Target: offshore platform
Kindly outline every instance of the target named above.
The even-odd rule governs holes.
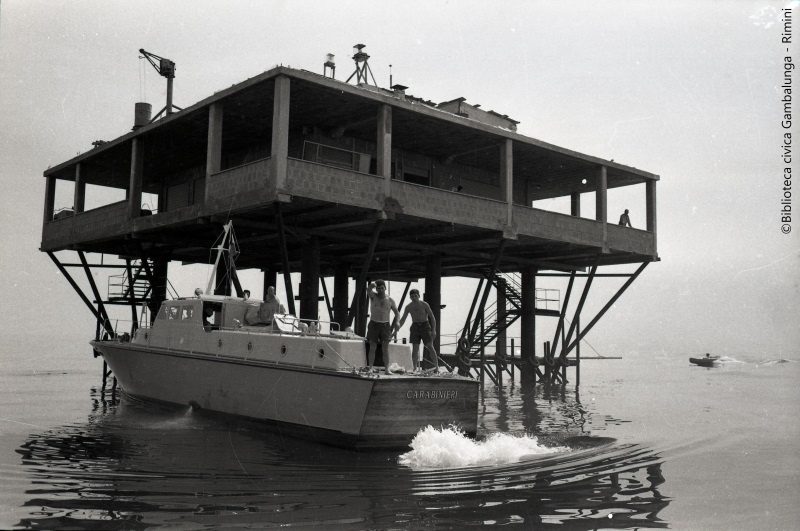
[[[153,119],[150,104],[137,103],[133,130],[45,171],[46,183],[41,250],[49,255],[97,319],[96,337],[119,334],[109,320],[109,305],[130,305],[133,326],[138,327],[140,306],[150,307],[150,320],[168,294],[168,263],[207,263],[211,245],[230,220],[246,250],[237,257],[237,268],[263,271],[265,290],[282,276],[289,311],[304,319],[318,319],[321,299],[332,321],[363,334],[368,316],[366,287],[370,279],[387,278],[408,283],[424,279],[424,296],[441,324],[443,276],[479,279],[471,307],[453,352],[444,357],[467,372],[476,370],[496,383],[515,368],[531,378],[566,381],[566,367],[580,364],[580,341],[650,262],[657,261],[656,175],[517,134],[517,121],[459,98],[438,104],[410,95],[402,84],[383,89],[375,84],[363,44],[354,47],[355,70],[347,81],[336,80],[334,56],[328,55],[322,74],[278,66],[181,110],[172,104],[173,61],[139,50],[167,81],[167,104]],[[646,227],[635,228],[608,221],[608,189],[643,186]],[[593,280],[605,276],[627,277],[621,287],[588,322],[580,320]],[[537,279],[560,276],[567,285],[555,308],[544,305]],[[537,316],[555,319],[555,334],[536,351]],[[73,207],[55,211],[56,186],[75,186]],[[91,275],[94,268],[121,268],[103,294]],[[216,293],[242,295],[237,276],[218,277]],[[570,214],[533,207],[556,197],[569,201]],[[508,352],[505,331],[519,321],[519,345]],[[593,217],[581,216],[581,194],[594,195]],[[89,288],[83,289],[68,271],[73,267],[84,270]],[[600,267],[630,264],[629,273],[602,273]],[[293,285],[290,273],[300,273],[300,285]],[[121,197],[125,199],[103,204],[103,197]],[[87,210],[87,189],[96,196]],[[332,295],[325,281],[332,276]],[[494,308],[487,307],[493,289]]]

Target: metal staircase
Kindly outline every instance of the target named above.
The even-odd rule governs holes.
[[[149,301],[152,293],[152,288],[149,277],[148,271],[152,271],[153,266],[153,262],[149,260],[143,262],[140,260],[133,260],[128,262],[128,266],[121,275],[110,276],[108,279],[108,302],[115,304],[127,304],[132,303],[137,304]]]

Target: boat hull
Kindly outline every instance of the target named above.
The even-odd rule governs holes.
[[[454,425],[470,436],[474,436],[477,429],[478,384],[473,380],[455,377],[417,377],[410,375],[392,375],[368,376],[346,371],[324,370],[252,360],[151,348],[113,341],[97,341],[91,343],[103,356],[126,394],[142,399],[200,408],[204,410],[262,421],[286,434],[344,447],[359,449],[407,447],[418,431],[429,425],[436,427]]]
[[[720,359],[717,357],[711,358],[707,358],[689,358],[690,363],[706,367],[711,367]]]

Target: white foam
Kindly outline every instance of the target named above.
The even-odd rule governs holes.
[[[519,436],[500,433],[490,435],[486,440],[478,441],[469,438],[455,428],[438,429],[429,426],[419,431],[411,443],[412,450],[398,457],[400,464],[416,468],[454,468],[472,466],[498,465],[519,462],[522,457],[529,458],[533,455],[545,455],[566,451],[561,447],[549,448],[539,444],[537,438],[523,435]]]

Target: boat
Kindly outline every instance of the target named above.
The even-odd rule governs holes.
[[[125,394],[137,399],[180,406],[261,421],[284,434],[356,450],[406,448],[417,433],[428,426],[441,427],[454,426],[470,437],[476,436],[478,409],[478,381],[449,371],[414,373],[410,345],[391,343],[383,367],[367,368],[365,338],[330,322],[302,320],[285,312],[272,315],[271,323],[249,324],[248,313],[262,302],[237,297],[204,293],[198,289],[194,296],[164,301],[151,325],[112,338],[92,341],[91,345],[105,359]]]
[[[699,358],[690,357],[689,359],[690,363],[706,367],[712,367],[720,358],[720,356],[712,356],[706,355],[705,357]]]

